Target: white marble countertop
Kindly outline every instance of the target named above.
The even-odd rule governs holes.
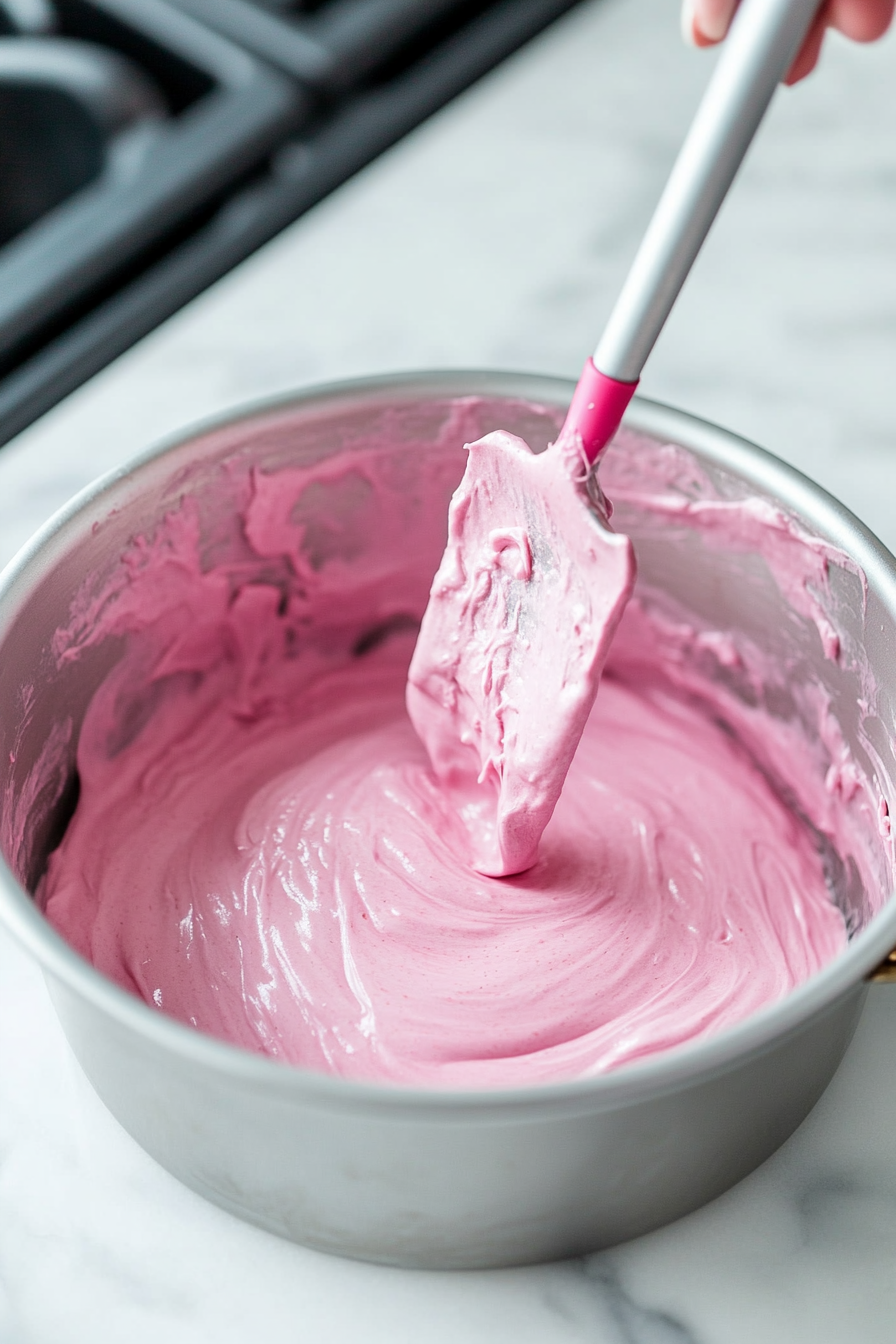
[[[830,1344],[890,1342],[896,1331],[896,989],[876,988],[847,1060],[819,1107],[782,1151],[727,1196],[668,1229],[585,1261],[511,1271],[440,1274],[388,1270],[321,1256],[242,1224],[183,1188],[143,1154],[98,1102],[69,1053],[36,968],[0,936],[0,1344],[299,1341],[303,1344],[487,1344]],[[593,0],[378,162],[0,452],[0,557],[4,562],[73,491],[160,437],[248,399],[327,379],[414,367],[498,367],[575,374],[593,344],[709,71],[711,56],[685,50],[677,37],[676,0]],[[831,43],[818,76],[780,97],[647,371],[643,390],[732,427],[800,466],[842,498],[892,547],[896,547],[896,403],[896,37],[870,50]]]

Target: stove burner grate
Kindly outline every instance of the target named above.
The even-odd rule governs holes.
[[[0,0],[0,444],[15,434],[575,4],[579,0],[175,0]]]

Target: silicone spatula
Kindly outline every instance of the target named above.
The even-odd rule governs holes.
[[[461,821],[471,865],[485,875],[504,876],[524,871],[537,861],[539,841],[556,803],[596,694],[606,655],[634,582],[634,559],[628,539],[610,531],[592,467],[620,424],[643,367],[776,89],[790,65],[817,10],[818,0],[742,0],[715,71],[595,354],[587,361],[557,442],[539,455],[513,435],[496,432],[470,445],[466,472],[450,506],[448,544],[434,582],[407,680],[407,708],[447,801]]]

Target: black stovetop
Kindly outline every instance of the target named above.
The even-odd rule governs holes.
[[[579,0],[0,0],[0,444],[8,439],[573,5]]]

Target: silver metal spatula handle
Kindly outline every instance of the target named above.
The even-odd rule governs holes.
[[[594,356],[594,364],[602,374],[622,382],[636,382],[720,207],[776,89],[789,68],[819,8],[819,0],[742,0],[708,87]]]

